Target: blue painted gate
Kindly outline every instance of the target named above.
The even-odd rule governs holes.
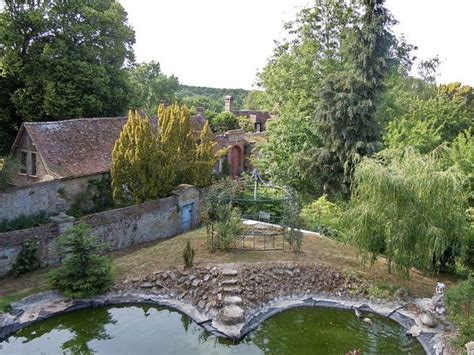
[[[185,232],[190,230],[192,226],[192,212],[194,205],[194,203],[188,203],[190,204],[183,205],[181,208],[181,232]]]

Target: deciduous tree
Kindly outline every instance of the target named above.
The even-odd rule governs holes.
[[[51,0],[45,1],[27,1],[5,0],[0,15],[0,80],[1,84],[0,115],[0,132],[7,135],[0,149],[7,151],[17,130],[22,121],[35,121],[65,119],[82,117],[114,116],[126,112],[129,94],[128,77],[125,67],[134,61],[132,46],[135,40],[133,31],[127,22],[127,14],[122,6],[114,0],[68,1]]]

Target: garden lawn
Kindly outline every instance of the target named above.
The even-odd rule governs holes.
[[[318,237],[313,234],[305,235],[301,253],[295,253],[287,251],[236,251],[211,253],[207,248],[206,237],[206,228],[201,228],[169,239],[132,247],[110,254],[114,261],[117,281],[148,274],[157,271],[175,267],[180,268],[184,265],[182,253],[189,238],[195,251],[194,264],[237,263],[246,263],[276,261],[314,262],[329,265],[343,273],[351,273],[367,280],[383,289],[388,288],[392,289],[403,286],[409,289],[414,296],[421,297],[427,297],[432,296],[437,279],[449,283],[450,279],[443,277],[427,277],[412,269],[409,281],[395,275],[387,275],[385,259],[379,258],[372,268],[365,267],[359,263],[356,252],[352,247],[324,237]],[[30,294],[49,289],[46,276],[48,270],[44,269],[21,277],[16,279],[11,277],[0,280],[0,310],[9,303]]]

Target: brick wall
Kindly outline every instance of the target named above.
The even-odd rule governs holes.
[[[200,222],[200,191],[192,186],[183,185],[173,193],[171,197],[155,200],[132,206],[111,210],[83,217],[75,221],[75,224],[83,222],[90,226],[93,234],[106,244],[109,251],[122,249],[134,245],[174,236],[181,233],[181,206],[191,203],[195,204],[192,213],[192,227],[196,227]],[[7,275],[11,268],[21,248],[21,244],[24,240],[37,239],[40,243],[40,256],[43,266],[57,264],[59,259],[56,240],[59,235],[58,231],[61,226],[53,222],[39,227],[4,233],[0,233],[0,277]]]

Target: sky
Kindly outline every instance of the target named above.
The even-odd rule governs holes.
[[[274,40],[282,39],[284,35],[283,24],[292,19],[298,10],[313,2],[306,0],[119,0],[128,12],[129,21],[136,33],[135,53],[137,62],[147,62],[153,60],[160,62],[162,70],[167,75],[175,74],[181,83],[189,85],[229,88],[253,89],[257,72],[264,67],[274,48]],[[395,29],[396,34],[404,34],[408,42],[418,46],[417,57],[426,59],[438,55],[442,61],[436,82],[443,83],[457,81],[474,86],[474,70],[470,67],[474,62],[474,29],[471,23],[474,10],[474,0],[387,0],[386,5],[399,22]]]

